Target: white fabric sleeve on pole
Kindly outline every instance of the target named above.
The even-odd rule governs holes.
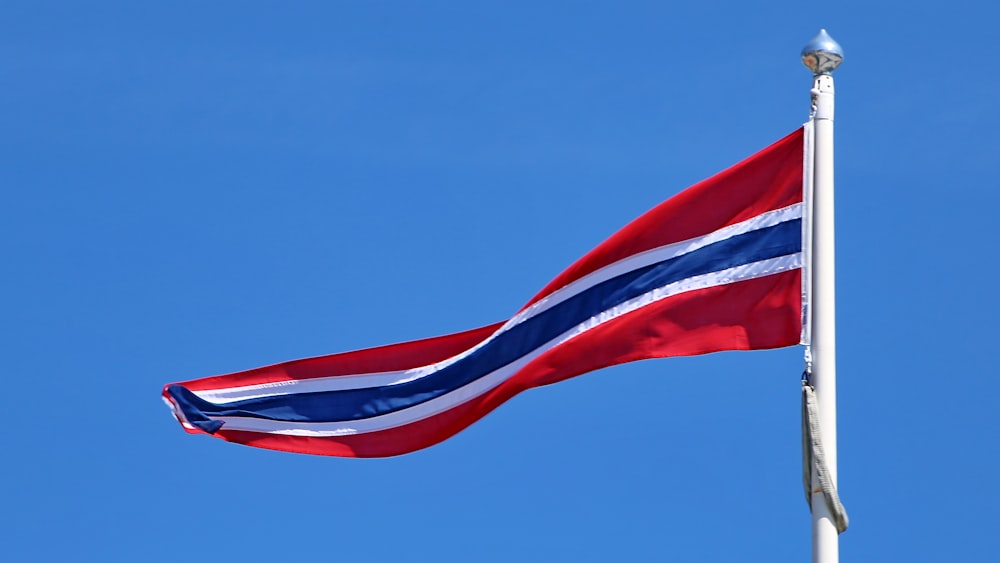
[[[824,496],[825,502],[834,520],[838,533],[842,533],[847,529],[849,521],[846,511],[839,498],[838,493],[827,466],[823,447],[818,408],[818,404],[814,390],[807,380],[803,379],[802,384],[803,395],[802,399],[803,479],[806,501],[811,505],[811,498],[814,491],[812,474],[815,472],[817,484]]]
[[[801,290],[801,326],[800,345],[811,346],[812,334],[812,327],[813,251],[813,217],[814,173],[813,163],[814,157],[814,130],[813,123],[811,119],[803,125],[804,134],[803,155],[803,196],[804,210],[802,223],[803,249],[803,266],[801,270],[802,279]],[[811,370],[811,358],[808,358],[807,369]]]

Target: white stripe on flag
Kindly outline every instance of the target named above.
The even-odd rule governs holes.
[[[436,372],[466,357],[490,342],[503,332],[540,314],[564,301],[614,277],[660,262],[681,256],[712,244],[740,235],[802,217],[802,202],[781,209],[773,210],[702,236],[662,246],[630,256],[584,276],[540,299],[513,317],[492,335],[475,346],[457,355],[437,363],[406,370],[360,374],[342,375],[310,379],[292,380],[219,389],[193,391],[199,398],[219,404],[270,396],[379,387],[406,383]]]

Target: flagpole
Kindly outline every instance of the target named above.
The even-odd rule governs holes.
[[[833,146],[834,118],[834,82],[831,74],[842,61],[843,53],[840,47],[823,29],[802,50],[803,63],[815,74],[812,90],[814,139],[813,146],[813,207],[812,292],[810,305],[812,309],[810,382],[815,391],[818,410],[820,435],[828,474],[835,488],[837,481],[836,361],[835,308],[834,207],[834,150]],[[814,468],[811,494],[813,554],[813,563],[837,563],[839,559],[839,533]]]

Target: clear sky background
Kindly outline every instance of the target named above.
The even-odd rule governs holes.
[[[996,8],[989,2],[524,2],[50,2],[9,0],[0,5],[0,166],[2,258],[3,451],[0,544],[4,561],[806,561],[810,552],[810,520],[800,481],[799,402],[800,348],[649,361],[607,369],[520,395],[449,442],[403,457],[371,460],[312,457],[254,449],[183,432],[159,399],[162,384],[295,359],[459,331],[507,318],[564,267],[646,209],[788,134],[807,119],[811,75],[799,62],[799,49],[823,26],[845,47],[846,61],[837,72],[838,335],[841,494],[853,526],[840,538],[843,561],[988,561],[1000,552],[997,347],[997,159]]]

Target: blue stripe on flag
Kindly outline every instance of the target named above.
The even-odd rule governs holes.
[[[399,384],[378,387],[261,397],[218,405],[201,399],[184,387],[173,385],[167,389],[191,423],[211,432],[217,431],[219,423],[210,421],[209,416],[248,417],[295,422],[336,422],[364,419],[397,411],[431,400],[472,382],[520,358],[590,318],[655,289],[685,279],[763,260],[794,254],[801,251],[801,219],[795,219],[719,241],[689,253],[631,271],[600,283],[497,335],[491,342],[462,359],[422,378]]]

